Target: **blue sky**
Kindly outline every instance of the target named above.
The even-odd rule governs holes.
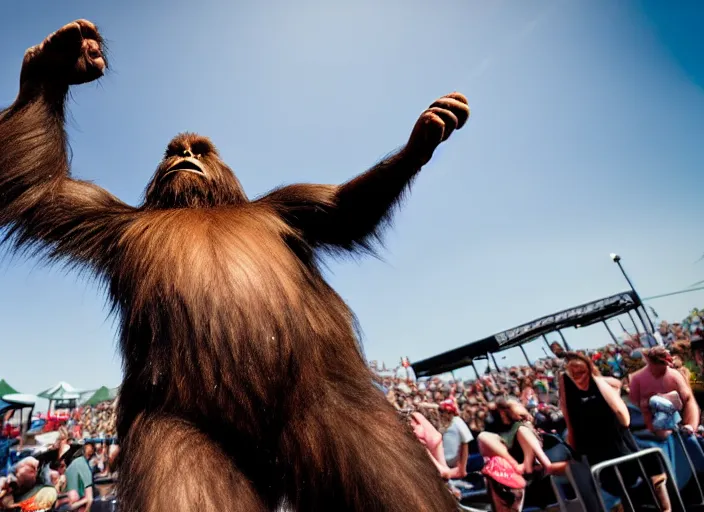
[[[703,9],[697,2],[590,2],[446,1],[441,4],[405,0],[338,2],[248,2],[157,0],[146,2],[48,2],[41,5],[12,1],[11,18],[0,35],[0,104],[14,100],[23,50],[67,22],[83,16],[97,23],[110,43],[112,71],[101,83],[75,88],[70,129],[76,176],[93,180],[132,204],[137,203],[169,139],[181,130],[198,131],[212,138],[253,197],[277,185],[296,181],[340,183],[361,172],[405,141],[419,113],[437,97],[457,89],[467,95],[473,112],[469,124],[442,147],[421,174],[387,238],[381,260],[330,261],[329,279],[361,319],[367,356],[394,364],[402,354],[417,360],[548,313],[627,289],[608,253],[617,251],[644,297],[681,288],[704,278],[701,204],[704,127],[704,62],[701,58]],[[94,283],[32,261],[4,259],[0,267],[0,375],[24,392],[37,392],[63,379],[80,388],[118,385],[121,377],[113,320],[107,317],[105,298]],[[679,321],[693,305],[704,306],[704,293],[698,292],[652,302],[661,317]],[[579,346],[598,345],[609,340],[599,326],[567,335]],[[528,347],[532,357],[542,355],[539,345]]]

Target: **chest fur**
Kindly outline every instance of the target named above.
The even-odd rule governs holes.
[[[162,212],[150,215],[131,226],[122,240],[115,274],[114,291],[123,298],[129,298],[133,307],[139,308],[151,302],[170,298],[195,307],[231,307],[233,303],[253,307],[273,307],[282,301],[290,303],[297,301],[301,282],[308,271],[288,244],[296,237],[288,226],[274,214],[265,210],[241,207],[223,210],[190,210]]]

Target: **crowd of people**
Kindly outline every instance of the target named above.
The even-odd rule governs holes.
[[[548,357],[537,360],[530,366],[526,365],[495,369],[487,368],[486,373],[478,378],[464,381],[444,378],[437,376],[421,381],[416,381],[408,370],[400,366],[392,370],[380,369],[375,361],[371,366],[390,403],[399,411],[416,411],[421,413],[436,427],[439,423],[439,408],[441,403],[449,398],[455,400],[461,417],[473,432],[485,431],[486,420],[497,399],[502,398],[519,402],[530,412],[539,425],[545,425],[545,431],[556,430],[550,426],[561,422],[557,376],[564,364],[562,357],[567,350],[557,342],[553,342],[550,347],[554,357]],[[658,343],[652,336],[642,333],[627,335],[620,344],[612,343],[599,348],[578,351],[590,359],[601,375],[620,380],[624,396],[629,395],[629,380],[631,375],[646,365],[644,351]],[[704,386],[695,354],[692,350],[692,340],[702,340],[702,323],[699,309],[694,309],[683,322],[670,324],[664,321],[659,325],[657,335],[672,355],[672,366],[682,374],[695,391]]]
[[[702,331],[699,311],[695,310],[685,322],[673,324],[661,323],[655,336],[640,334],[626,337],[621,343],[590,350],[568,351],[558,343],[551,344],[552,355],[525,365],[506,368],[489,368],[475,379],[466,381],[437,377],[416,380],[408,369],[407,361],[390,372],[371,363],[376,385],[408,424],[453,492],[458,496],[473,485],[465,478],[471,473],[483,473],[490,485],[500,485],[504,492],[503,502],[508,510],[520,510],[522,501],[517,496],[535,477],[563,472],[566,463],[553,453],[547,454],[543,441],[544,436],[567,434],[564,440],[569,446],[586,455],[591,464],[639,450],[638,446],[625,433],[630,421],[627,403],[642,410],[647,428],[662,437],[679,426],[693,436],[701,423],[701,411],[697,404],[704,395]],[[95,498],[94,477],[116,477],[115,464],[119,447],[112,439],[115,435],[117,398],[97,405],[80,407],[72,411],[68,423],[60,429],[54,449],[58,455],[46,466],[31,457],[19,461],[10,477],[0,482],[7,492],[0,502],[1,509],[25,491],[53,488],[60,510],[81,510]],[[648,467],[662,510],[670,510],[662,467],[651,460]],[[601,426],[597,439],[593,430],[585,429],[596,418]],[[505,495],[507,490],[518,492],[512,502]],[[7,493],[12,481],[15,492]],[[704,471],[703,452],[699,464]]]
[[[117,398],[114,400],[103,402],[94,406],[86,406],[76,409],[74,417],[74,421],[78,431],[77,438],[108,438],[116,436],[116,412]]]
[[[116,462],[119,451],[119,445],[115,443],[99,442],[88,440],[81,444],[77,445],[78,439],[73,439],[67,428],[62,428],[55,446],[58,450],[58,456],[49,466],[49,471],[43,477],[48,478],[57,493],[58,498],[58,510],[80,510],[84,508],[89,509],[92,502],[98,496],[99,492],[95,485],[96,478],[116,478]],[[112,489],[114,484],[109,484],[100,489],[100,494],[108,494]]]
[[[487,419],[497,399],[501,397],[521,403],[531,414],[539,426],[546,431],[557,430],[563,421],[559,405],[557,376],[563,364],[561,357],[566,349],[555,341],[551,346],[554,357],[545,357],[531,364],[493,370],[471,381],[448,380],[439,376],[417,383],[402,366],[390,371],[382,371],[374,361],[371,368],[389,400],[398,411],[419,411],[435,426],[439,426],[441,402],[449,398],[455,399],[461,417],[474,433],[485,430]],[[621,344],[610,344],[600,348],[580,351],[592,360],[601,375],[621,380],[625,396],[629,391],[629,376],[646,365],[643,351],[655,343],[644,334],[629,335]],[[691,338],[700,338],[703,312],[694,309],[682,322],[670,324],[664,321],[659,325],[657,336],[669,348],[673,358],[673,367],[679,370],[696,390],[704,387],[691,346]],[[93,438],[112,437],[116,435],[116,399],[93,406],[85,406],[75,410],[72,419],[78,430],[75,437]]]
[[[119,448],[118,444],[75,438],[67,426],[62,426],[58,432],[58,439],[49,450],[39,455],[26,457],[17,462],[8,476],[0,479],[0,510],[15,510],[19,503],[33,507],[31,510],[53,510],[57,512],[80,511],[90,510],[92,502],[99,496],[109,495],[114,487],[114,481],[117,476],[116,465]],[[108,479],[105,485],[97,486],[99,478]]]
[[[392,372],[377,370],[377,384],[400,414],[407,415],[411,427],[451,489],[459,496],[462,479],[472,470],[495,475],[506,489],[524,489],[536,471],[539,475],[561,473],[565,464],[545,455],[542,440],[545,433],[568,434],[564,440],[569,447],[585,455],[590,465],[640,450],[628,430],[630,423],[629,404],[642,413],[646,429],[662,439],[678,428],[693,442],[697,453],[690,454],[697,465],[697,471],[704,470],[703,440],[694,434],[701,428],[702,378],[704,355],[700,313],[695,309],[683,323],[661,323],[655,335],[641,334],[626,337],[621,344],[610,344],[595,350],[567,351],[558,342],[551,345],[553,356],[527,365],[487,371],[476,379],[466,381],[436,377],[418,382],[403,365]],[[646,463],[661,510],[670,510],[664,468],[655,459]],[[512,506],[504,504],[511,510],[520,510],[519,499]],[[598,431],[590,427],[595,421],[601,426]],[[619,495],[619,488],[610,487],[612,494]]]
[[[514,398],[521,403],[538,418],[541,423],[560,422],[555,376],[558,363],[556,359],[546,359],[537,362],[532,366],[515,366],[510,368],[492,371],[473,381],[445,380],[437,376],[423,382],[396,377],[379,378],[379,382],[383,387],[390,402],[399,411],[417,411],[422,413],[433,425],[437,426],[440,418],[440,405],[446,400],[451,398],[456,401],[461,417],[473,432],[483,431],[490,411],[498,398]]]

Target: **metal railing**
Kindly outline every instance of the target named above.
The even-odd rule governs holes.
[[[699,498],[699,503],[691,505],[702,507],[700,506],[704,506],[704,492],[702,489],[701,484],[699,480],[698,473],[697,469],[690,456],[687,446],[680,430],[673,431],[673,435],[680,445],[691,471],[693,479],[695,483]]]
[[[586,489],[578,484],[571,465],[567,467],[564,476],[574,492],[574,498],[566,498],[561,477],[551,476],[551,484],[559,505],[561,512],[588,512],[596,508],[601,512],[609,512],[602,493],[601,476],[603,471],[612,468],[622,492],[620,498],[625,510],[636,511],[641,502],[635,504],[631,493],[635,490],[641,491],[644,484],[648,488],[653,504],[658,510],[658,503],[655,489],[650,477],[647,473],[643,464],[643,459],[647,457],[657,457],[661,463],[667,478],[667,489],[673,511],[680,511],[685,512],[686,509],[676,484],[670,464],[663,452],[660,448],[648,448],[635,453],[605,461],[589,468],[589,483],[593,485],[593,489]],[[619,466],[636,461],[640,472],[640,483],[629,485],[625,482]],[[585,498],[583,492],[595,493],[598,500]],[[586,502],[591,502],[589,507]]]
[[[645,470],[642,459],[649,456],[656,456],[660,461],[667,477],[667,490],[669,495],[673,510],[680,510],[685,512],[685,507],[675,481],[669,462],[660,448],[648,448],[635,453],[602,462],[592,466],[591,472],[599,490],[601,487],[601,475],[603,471],[612,467],[622,491],[621,499],[625,510],[636,511],[629,490],[633,490],[635,486],[628,487],[624,481],[623,476],[618,466],[631,462],[637,462],[640,470],[643,483],[648,486],[654,504],[658,503],[655,489],[650,477]],[[597,493],[602,509],[607,510],[602,493]]]

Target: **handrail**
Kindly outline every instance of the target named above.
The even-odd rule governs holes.
[[[592,466],[591,471],[593,477],[599,489],[601,486],[601,480],[600,475],[606,469],[613,467],[620,485],[624,493],[625,499],[631,511],[635,512],[635,508],[629,494],[628,489],[617,466],[629,462],[638,461],[645,482],[648,486],[653,496],[655,496],[655,491],[651,480],[645,471],[640,460],[645,457],[651,455],[657,456],[662,462],[667,476],[667,481],[675,496],[668,488],[668,493],[672,502],[676,502],[680,510],[685,511],[684,503],[675,483],[672,471],[669,462],[660,448],[653,447],[602,462]],[[597,493],[601,506],[606,510],[606,506],[601,492]]]

